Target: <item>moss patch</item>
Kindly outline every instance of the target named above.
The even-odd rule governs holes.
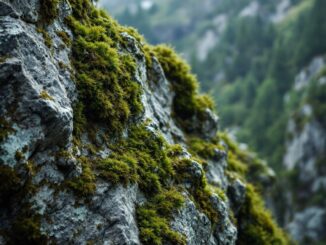
[[[191,72],[189,65],[180,57],[177,55],[173,49],[165,45],[162,45],[153,47],[153,51],[162,66],[163,69],[166,76],[171,83],[172,84],[175,95],[173,102],[174,116],[181,121],[185,129],[187,129],[188,120],[196,115],[199,119],[203,119],[203,112],[207,109],[213,109],[214,105],[213,100],[209,96],[205,95],[200,95],[198,92],[198,82],[195,76]]]
[[[291,242],[285,234],[276,224],[272,218],[270,214],[265,208],[263,203],[258,193],[257,193],[252,185],[248,184],[246,190],[246,197],[245,202],[241,208],[240,212],[237,216],[238,224],[238,232],[239,232],[237,244],[242,245],[248,244],[257,245],[284,244],[285,245],[291,244]]]
[[[81,121],[90,123],[95,122],[105,124],[109,129],[111,133],[116,133],[121,131],[129,120],[138,115],[143,110],[140,98],[141,92],[141,87],[135,80],[135,72],[136,66],[134,58],[129,53],[122,53],[118,51],[117,43],[123,40],[120,34],[122,30],[116,23],[104,13],[96,9],[87,1],[70,1],[73,8],[73,16],[67,19],[67,23],[72,29],[74,36],[74,40],[72,44],[72,63],[76,73],[75,78],[79,94],[78,111],[75,115],[75,121],[79,122]],[[84,130],[80,127],[74,132],[80,132]]]
[[[261,176],[268,175],[268,168],[266,164],[259,158],[253,153],[247,150],[240,149],[236,142],[235,142],[225,133],[219,133],[218,136],[219,140],[223,141],[226,145],[226,149],[225,149],[228,153],[228,163],[227,170],[232,173],[236,173],[239,178],[245,182],[247,181],[255,184],[257,187],[262,188],[263,183],[261,181]]]
[[[47,237],[41,234],[40,229],[40,217],[34,213],[28,201],[32,194],[35,193],[36,187],[32,184],[31,179],[32,173],[33,175],[32,165],[28,164],[25,164],[20,166],[18,170],[7,166],[0,166],[0,207],[14,217],[11,223],[6,225],[2,231],[2,233],[9,244],[47,244]]]
[[[115,153],[101,163],[99,167],[103,172],[102,175],[108,175],[105,171],[105,165],[109,163],[112,167],[112,162],[125,162],[117,165],[115,170],[112,173],[110,181],[119,179],[126,183],[127,181],[125,177],[129,176],[128,181],[132,182],[137,180],[140,188],[146,194],[151,195],[159,193],[163,186],[167,185],[169,179],[173,178],[174,172],[171,162],[167,154],[167,150],[168,146],[162,137],[146,129],[146,125],[140,125],[138,126],[132,126],[128,131],[128,138],[120,140],[112,145],[112,149]],[[126,172],[128,175],[124,176]]]
[[[93,171],[93,162],[89,159],[85,157],[82,157],[78,159],[80,162],[82,166],[82,174],[79,176],[69,180],[66,182],[67,186],[71,188],[75,193],[81,197],[86,197],[90,195],[91,194],[93,194],[96,188],[95,181],[96,180],[95,175]]]
[[[43,28],[39,27],[38,29],[37,27],[37,32],[41,33],[43,37],[44,40],[44,44],[49,48],[51,48],[53,44],[52,40],[50,36],[47,31]]]
[[[58,5],[60,0],[41,0],[40,3],[40,7],[41,21],[45,22],[47,24],[51,24],[53,21],[58,15]]]
[[[9,55],[1,56],[0,54],[0,64],[5,62],[9,57],[10,59],[10,56]]]
[[[42,90],[40,94],[40,98],[42,98],[44,100],[49,100],[53,101],[54,100],[53,97],[48,94],[47,91],[43,90]]]
[[[65,31],[57,31],[56,33],[67,46],[70,46],[72,41],[69,36]]]
[[[0,118],[0,142],[2,142],[11,134],[15,132],[15,131],[12,127],[11,125],[5,118],[1,117]]]
[[[140,237],[143,244],[160,245],[168,243],[179,245],[185,245],[186,243],[185,237],[172,230],[169,226],[169,219],[172,215],[174,210],[181,207],[183,203],[183,197],[174,189],[170,189],[164,191],[150,199],[148,203],[143,206],[137,208],[137,221],[139,226],[140,232]]]

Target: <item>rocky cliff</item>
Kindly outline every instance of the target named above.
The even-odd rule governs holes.
[[[251,153],[240,149],[226,134],[218,133],[218,118],[213,112],[214,106],[209,97],[198,94],[196,78],[190,73],[190,68],[167,46],[149,46],[134,29],[120,26],[104,12],[95,8],[90,0],[0,0],[0,244],[220,244],[290,244],[287,236],[275,224],[260,198],[258,192],[271,183],[273,176],[265,164]]]
[[[287,127],[287,139],[286,153],[284,157],[284,166],[287,172],[285,176],[284,181],[289,188],[285,192],[284,203],[287,204],[287,208],[279,209],[285,211],[279,216],[284,217],[283,222],[295,240],[302,244],[321,244],[326,241],[325,232],[326,217],[325,202],[326,175],[325,168],[326,145],[325,116],[325,106],[320,102],[325,101],[326,89],[325,57],[319,56],[313,59],[309,65],[300,71],[296,77],[293,88],[287,96],[288,103],[291,103],[294,108]]]

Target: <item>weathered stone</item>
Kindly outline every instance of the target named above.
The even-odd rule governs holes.
[[[210,220],[208,219],[206,215],[198,211],[194,203],[190,199],[186,199],[184,206],[178,211],[174,218],[172,222],[172,228],[177,231],[186,236],[188,245],[213,245],[218,244],[212,236],[211,229],[212,229]]]

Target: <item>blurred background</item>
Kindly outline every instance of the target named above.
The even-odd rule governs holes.
[[[212,95],[217,104],[217,111],[221,119],[221,127],[232,132],[240,142],[244,142],[270,165],[276,172],[276,184],[267,201],[278,221],[301,244],[326,244],[326,57],[326,0],[100,0],[98,4],[105,9],[121,23],[137,28],[151,44],[170,43],[190,63],[201,84],[201,90]]]

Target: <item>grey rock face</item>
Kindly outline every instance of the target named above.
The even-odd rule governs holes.
[[[199,120],[195,115],[192,119],[191,125],[189,126],[188,130],[197,135],[205,139],[210,139],[216,136],[216,135],[218,128],[218,120],[219,122],[218,116],[208,109],[207,108],[202,116],[205,120]],[[202,123],[197,123],[200,122]]]
[[[39,0],[4,0],[0,1],[3,2],[10,6],[11,5],[15,9],[15,13],[17,13],[21,18],[27,22],[36,23],[39,18],[39,11],[40,5]]]
[[[297,90],[301,90],[308,86],[309,82],[310,82],[312,77],[319,73],[325,64],[325,61],[323,57],[315,57],[309,65],[309,66],[304,69],[296,76],[295,81],[294,89]]]
[[[302,131],[298,135],[296,132],[292,132],[294,136],[292,140],[288,143],[287,148],[287,152],[285,156],[284,161],[285,166],[289,169],[293,169],[295,167],[299,167],[303,170],[302,175],[303,181],[308,181],[315,177],[318,173],[314,172],[318,170],[314,166],[315,161],[317,156],[321,155],[324,151],[326,146],[326,137],[324,128],[316,121],[311,121],[305,125]]]
[[[324,228],[326,224],[326,213],[325,209],[318,207],[309,207],[303,211],[296,213],[294,217],[292,222],[287,225],[287,228],[295,240],[300,242],[304,242],[304,239],[315,240],[319,240],[324,234]]]
[[[206,215],[202,213],[197,210],[195,205],[192,201],[188,199],[185,203],[183,208],[180,209],[176,215],[172,223],[172,227],[177,231],[183,234],[187,237],[187,245],[204,245],[209,244],[213,245],[217,244],[211,232],[212,229],[210,220],[208,219]]]
[[[0,18],[1,33],[0,31],[0,49],[1,55],[6,57],[5,61],[0,64],[0,81],[7,81],[1,83],[0,96],[2,102],[0,106],[0,116],[9,122],[15,130],[14,134],[9,136],[1,146],[0,161],[11,166],[15,164],[14,156],[17,151],[22,151],[25,146],[29,147],[24,157],[29,158],[37,148],[39,152],[55,145],[62,146],[66,146],[70,142],[72,131],[72,114],[71,101],[68,94],[74,90],[73,82],[66,77],[61,75],[57,63],[56,58],[60,61],[60,57],[53,56],[50,51],[45,45],[41,34],[37,32],[35,26],[27,23],[19,19],[8,16],[4,16]],[[69,49],[60,51],[68,57]],[[35,9],[34,5],[29,5],[31,9]],[[19,10],[12,8],[14,12]],[[13,2],[11,6],[15,6]],[[69,84],[69,87],[64,86]]]
[[[217,241],[217,244],[224,245],[233,245],[236,243],[237,233],[237,229],[233,223],[231,221],[229,217],[230,213],[228,205],[221,198],[216,195],[211,196],[211,200],[215,209],[218,210],[219,216],[219,220],[217,225],[214,231],[214,236]]]
[[[228,195],[232,201],[231,203],[233,204],[232,206],[235,213],[237,213],[239,210],[245,199],[245,195],[246,191],[245,186],[239,179],[236,179],[228,188]]]
[[[228,184],[227,179],[225,174],[225,170],[227,166],[226,153],[217,150],[216,154],[219,159],[217,159],[210,161],[209,162],[206,173],[207,180],[212,184],[215,185],[220,186],[224,189],[226,189]]]
[[[286,195],[286,198],[288,207],[285,212],[286,219],[285,224],[290,234],[301,244],[311,243],[325,239],[325,224],[326,220],[325,211],[324,198],[320,199],[326,189],[325,181],[326,175],[324,170],[325,162],[324,162],[326,151],[326,132],[325,125],[322,125],[316,118],[314,114],[315,108],[306,102],[304,97],[300,99],[305,103],[297,112],[297,118],[290,118],[287,128],[287,134],[290,135],[286,145],[286,151],[283,162],[286,169],[292,172],[295,177],[291,184],[292,188]],[[314,78],[318,75],[325,65],[324,57],[315,57],[312,62],[297,75],[293,90],[302,94],[308,89],[311,83],[316,82]],[[316,86],[324,86],[317,80]],[[318,79],[323,80],[323,77]]]
[[[40,212],[44,212],[44,207],[47,206],[46,212],[49,216],[51,222],[47,222],[48,219],[42,219],[42,231],[47,234],[60,244],[68,242],[72,244],[85,244],[89,241],[93,241],[97,244],[126,244],[130,245],[139,244],[138,231],[135,218],[135,205],[137,198],[137,194],[138,190],[137,186],[131,186],[126,188],[119,186],[113,187],[106,183],[97,183],[96,192],[88,205],[84,203],[79,204],[73,195],[63,192],[53,195],[49,190],[45,191],[42,188],[39,193],[35,196],[35,200],[39,208]]]

